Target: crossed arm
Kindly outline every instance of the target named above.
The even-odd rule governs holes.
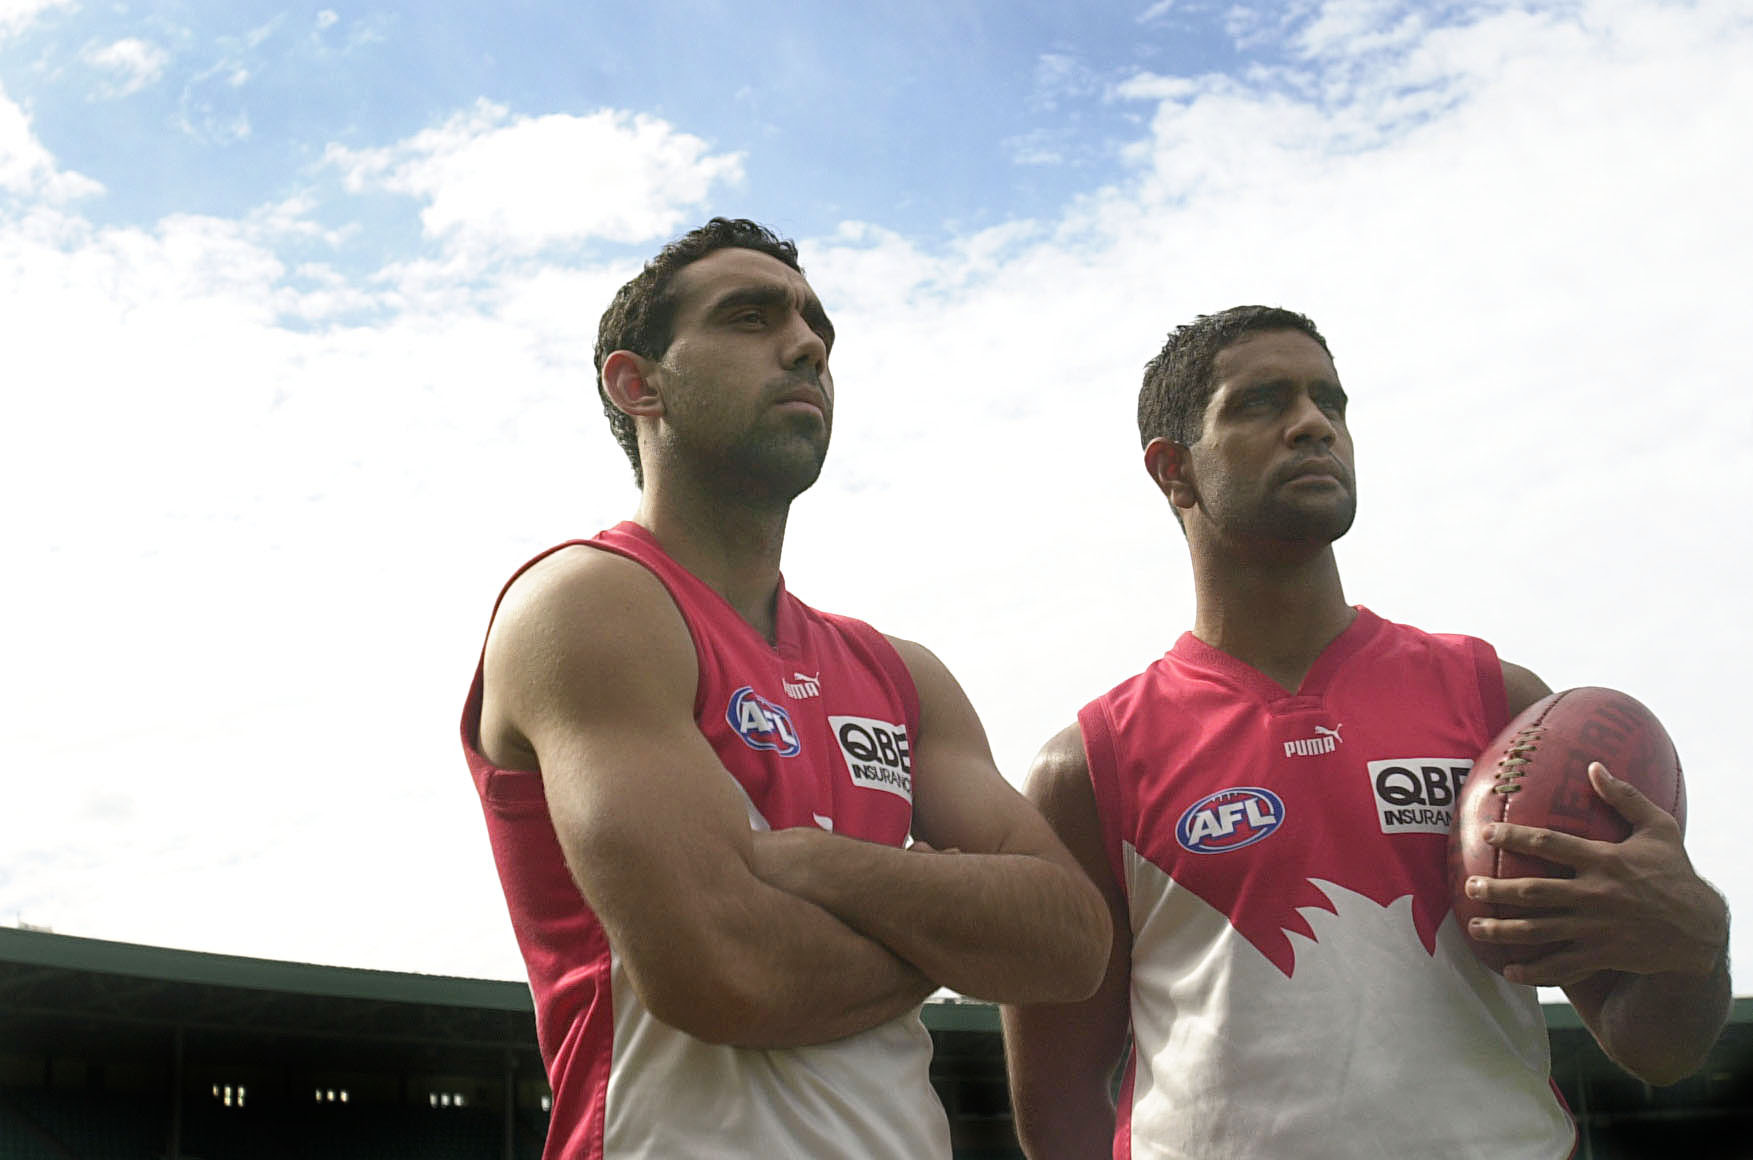
[[[1631,823],[1633,832],[1619,843],[1596,842],[1548,830],[1509,824],[1494,825],[1487,841],[1573,868],[1574,877],[1563,879],[1471,879],[1467,887],[1472,898],[1539,911],[1524,917],[1474,920],[1469,933],[1483,941],[1528,947],[1526,957],[1503,971],[1512,982],[1562,987],[1603,1050],[1624,1068],[1651,1084],[1670,1084],[1698,1070],[1721,1031],[1732,1003],[1727,957],[1729,917],[1726,901],[1692,869],[1675,819],[1598,763],[1589,769],[1594,791]],[[1512,716],[1551,691],[1536,675],[1506,662],[1504,669]]]
[[[508,593],[488,639],[481,735],[483,752],[502,767],[541,769],[550,815],[570,872],[617,950],[642,1001],[656,1017],[701,1039],[750,1047],[782,1047],[829,1041],[877,1025],[918,1005],[939,984],[993,999],[1016,995],[1068,997],[1092,988],[1107,937],[1099,901],[1040,820],[990,766],[971,756],[966,699],[923,649],[903,650],[920,686],[922,722],[915,749],[915,827],[928,843],[961,851],[953,854],[901,851],[809,830],[769,834],[752,832],[745,801],[693,722],[698,663],[686,626],[660,583],[640,566],[610,554],[582,548],[557,553],[526,573]],[[865,879],[856,891],[835,881],[849,872]]]
[[[914,752],[914,850],[906,851],[802,829],[756,836],[756,873],[770,884],[822,907],[859,932],[892,950],[935,982],[969,996],[1000,1002],[1052,1002],[1085,997],[1099,984],[1110,943],[1108,912],[1094,886],[1039,814],[997,772],[982,726],[963,691],[938,659],[919,644],[890,638],[914,678],[920,701],[920,733]]]

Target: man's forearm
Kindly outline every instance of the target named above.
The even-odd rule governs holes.
[[[1014,1124],[1021,1147],[1030,1160],[1109,1160],[1117,1115],[1108,1084],[1122,1050],[1113,1040],[1124,1036],[1124,1022],[1117,1029],[1102,1009],[1109,997],[1100,992],[1089,1004],[1068,1005],[1005,1006],[1001,1011]]]
[[[663,971],[671,985],[660,994],[640,985],[642,973],[631,962],[636,985],[656,1016],[701,1039],[747,1048],[785,1048],[827,1042],[869,1029],[918,1007],[937,986],[917,968],[875,939],[865,936],[811,901],[755,882],[753,897],[729,909],[682,962],[671,947]]]
[[[1018,1138],[1025,1155],[1032,1160],[1108,1160],[1112,1155],[1116,1112],[1110,1102],[1063,1093],[1051,1097],[1055,1105],[1050,1113],[1038,1116],[1018,1111]]]
[[[973,997],[1011,1003],[1066,1002],[1086,998],[1100,981],[1110,941],[1106,908],[1093,886],[1073,871],[1032,855],[905,851],[805,829],[757,836],[755,873],[781,889],[819,905],[857,931],[886,946],[938,984]]]
[[[1699,1070],[1724,1027],[1733,1001],[1726,953],[1707,977],[1674,973],[1619,976],[1601,1006],[1598,1037],[1605,1052],[1623,1067],[1651,1085],[1660,1086],[1676,1082]]]

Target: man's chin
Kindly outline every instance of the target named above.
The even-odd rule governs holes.
[[[1281,509],[1267,521],[1266,537],[1290,543],[1329,544],[1341,538],[1353,527],[1356,511],[1355,502],[1348,499],[1344,502],[1303,505]]]
[[[819,478],[825,462],[826,443],[814,448],[795,447],[782,449],[774,448],[742,464],[738,474],[751,495],[772,502],[789,502],[813,486]]]

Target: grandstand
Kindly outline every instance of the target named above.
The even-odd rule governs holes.
[[[548,1095],[535,1043],[530,995],[523,984],[320,966],[191,952],[0,928],[0,1160],[538,1160],[545,1131]],[[1667,1089],[1650,1089],[1628,1078],[1601,1055],[1568,1006],[1548,1006],[1556,1078],[1583,1129],[1577,1160],[1633,1160],[1670,1153],[1694,1160],[1753,1159],[1753,999],[1740,999],[1733,1022],[1701,1074]],[[928,1003],[924,1018],[937,1047],[932,1076],[951,1118],[958,1160],[1018,1157],[1010,1120],[996,1010],[986,1003]],[[1442,1092],[1420,1092],[1409,1075],[1407,1099],[1442,1099]]]

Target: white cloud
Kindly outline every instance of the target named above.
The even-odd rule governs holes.
[[[1339,57],[1357,57],[1386,48],[1406,46],[1415,43],[1424,23],[1417,10],[1402,0],[1328,0],[1294,38],[1295,46],[1308,56],[1329,54]]]
[[[1058,109],[1062,101],[1082,99],[1100,93],[1105,87],[1105,82],[1083,61],[1074,54],[1063,52],[1050,52],[1037,55],[1032,88],[1028,100],[1030,108],[1049,111]]]
[[[234,60],[223,60],[192,76],[185,82],[179,99],[180,127],[188,135],[209,144],[228,145],[248,140],[253,132],[245,89],[250,76],[248,68]]]
[[[242,46],[246,51],[255,49],[278,33],[287,18],[286,13],[280,13],[265,23],[247,31],[241,39]]]
[[[57,203],[102,192],[102,185],[76,172],[60,170],[52,156],[31,131],[29,115],[0,89],[0,192]]]
[[[168,54],[161,46],[136,38],[126,38],[101,46],[93,46],[84,51],[83,58],[87,64],[110,75],[112,79],[106,90],[108,96],[125,96],[136,92],[159,79],[168,61]]]
[[[719,187],[741,183],[742,154],[711,154],[707,143],[654,117],[607,110],[587,115],[511,116],[506,108],[483,101],[472,109],[390,148],[358,151],[331,146],[329,160],[343,170],[351,189],[384,189],[416,197],[427,203],[420,216],[426,233],[466,252],[526,252],[593,239],[636,243],[670,234]]]
[[[1065,163],[1066,157],[1060,146],[1064,133],[1047,130],[1037,130],[1007,138],[1003,143],[1006,154],[1013,164],[1025,166],[1055,166]]]
[[[46,11],[61,8],[77,8],[77,0],[0,0],[0,39],[20,33]]]
[[[332,8],[319,11],[315,19],[315,24],[318,31],[323,31],[335,25],[339,20],[339,15]]]
[[[489,314],[471,294],[401,299],[387,320],[364,326],[288,330],[281,319],[325,294],[383,299],[322,269],[288,270],[272,246],[306,229],[295,202],[239,222],[183,215],[149,230],[102,228],[46,210],[0,222],[0,316],[6,319],[12,430],[25,433],[0,464],[0,487],[44,501],[7,506],[5,535],[31,547],[34,568],[8,591],[21,607],[88,610],[73,620],[44,615],[8,643],[41,662],[0,675],[0,695],[30,706],[27,751],[57,754],[54,777],[29,777],[0,819],[0,849],[7,850],[7,906],[67,931],[182,945],[215,945],[212,916],[225,915],[222,942],[249,953],[512,977],[518,967],[508,940],[469,934],[434,949],[429,939],[460,903],[502,928],[476,809],[455,754],[452,717],[503,561],[531,549],[527,531],[486,532],[477,561],[456,567],[436,545],[485,516],[474,474],[519,475],[534,488],[519,502],[551,528],[569,521],[575,492],[620,497],[628,491],[625,464],[598,425],[585,322],[627,272],[557,271],[496,284]],[[426,868],[392,854],[368,832],[391,815],[465,854]],[[412,661],[425,675],[412,728],[369,706],[400,700],[415,687],[393,671]],[[96,702],[107,706],[72,754],[57,738]],[[421,596],[400,592],[408,562],[424,556],[436,567]],[[322,682],[352,705],[340,712],[305,674],[334,665]],[[356,785],[349,770],[360,760],[389,775]],[[541,484],[526,473],[532,455],[554,469]],[[280,917],[259,926],[246,918],[266,906]],[[188,908],[147,905],[151,897],[189,900]],[[142,759],[147,751],[177,755],[163,766]],[[394,917],[368,921],[362,903]],[[174,710],[156,693],[176,685]]]

